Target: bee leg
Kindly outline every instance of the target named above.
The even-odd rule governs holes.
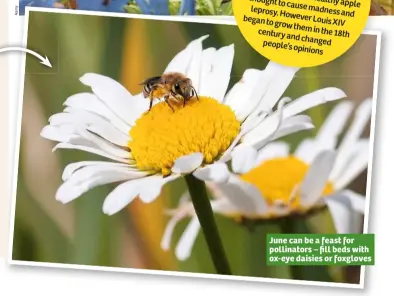
[[[173,108],[169,102],[170,101],[165,100],[165,101],[169,107],[170,107],[173,112],[175,112],[174,108]]]
[[[147,113],[152,109],[154,97],[153,98],[152,92],[149,96],[150,103],[149,104],[149,108],[147,112],[145,113]]]
[[[149,110],[145,113],[148,113],[151,109],[153,105],[153,101],[156,97],[155,96],[155,92],[158,88],[157,84],[156,86],[155,84],[151,89],[148,96],[150,101],[149,108]]]
[[[164,100],[169,107],[170,107],[173,112],[175,112],[174,108],[172,107],[168,100],[169,98],[168,94],[167,96],[164,96]]]

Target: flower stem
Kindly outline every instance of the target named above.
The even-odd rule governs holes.
[[[230,267],[227,259],[224,250],[215,221],[211,204],[206,191],[205,183],[191,175],[185,175],[185,178],[190,194],[195,211],[200,223],[211,257],[217,273],[222,274],[231,275]]]

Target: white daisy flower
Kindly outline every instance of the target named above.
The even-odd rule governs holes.
[[[110,183],[121,182],[106,198],[103,207],[103,212],[111,215],[121,210],[136,197],[147,203],[153,201],[159,194],[165,184],[185,174],[193,173],[200,180],[222,182],[230,176],[225,163],[233,158],[239,163],[247,163],[242,169],[247,170],[255,155],[255,149],[260,149],[272,140],[299,131],[313,128],[310,117],[298,114],[311,107],[330,101],[346,97],[342,90],[335,88],[321,89],[299,98],[284,106],[289,98],[280,99],[293,78],[298,69],[283,66],[270,62],[264,70],[249,69],[245,71],[242,79],[227,92],[234,55],[234,46],[230,45],[218,49],[212,48],[203,49],[202,42],[209,36],[205,36],[193,41],[173,58],[163,73],[178,72],[191,78],[200,100],[192,99],[184,106],[174,106],[175,112],[163,102],[156,103],[148,113],[149,100],[143,98],[143,94],[132,95],[122,85],[108,77],[91,73],[83,75],[79,80],[92,89],[92,93],[79,93],[68,98],[63,112],[50,117],[48,126],[43,129],[41,135],[48,139],[60,142],[53,148],[74,149],[86,151],[106,158],[112,161],[85,161],[69,164],[65,169],[63,175],[63,183],[57,191],[56,199],[64,203],[70,202],[94,187]],[[279,106],[276,111],[272,111],[275,105]]]
[[[284,142],[271,142],[259,151],[252,169],[248,173],[236,175],[232,173],[227,184],[207,184],[214,198],[211,202],[213,211],[237,220],[242,218],[255,219],[273,219],[296,214],[304,214],[314,209],[327,206],[331,214],[337,233],[353,233],[358,232],[365,209],[365,197],[345,188],[367,168],[369,152],[369,139],[360,138],[365,127],[370,121],[372,99],[367,99],[361,103],[357,109],[352,123],[337,148],[338,137],[342,134],[353,107],[353,103],[349,101],[340,102],[330,114],[314,139],[305,139],[297,148],[293,154],[289,154],[289,145]],[[170,247],[172,234],[178,222],[187,217],[192,217],[191,221],[184,231],[175,249],[175,254],[180,261],[189,258],[195,240],[199,232],[200,226],[192,205],[188,200],[189,194],[185,193],[181,199],[178,208],[167,212],[172,216],[168,223],[160,246],[167,251]]]

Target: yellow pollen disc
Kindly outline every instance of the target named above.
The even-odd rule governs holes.
[[[288,156],[290,157],[279,158],[268,160],[240,177],[244,180],[256,186],[265,198],[269,205],[280,204],[290,206],[291,210],[300,213],[304,212],[309,209],[301,208],[299,190],[293,190],[301,184],[309,168],[309,166],[301,160],[293,156]],[[322,196],[328,195],[334,191],[333,185],[329,182],[325,186]]]
[[[173,107],[174,111],[164,101],[153,106],[151,110],[142,115],[136,122],[130,131],[131,140],[129,144],[129,147],[139,169],[157,172],[161,172],[164,176],[170,174],[172,166],[177,158],[193,153],[200,152],[204,155],[204,164],[211,163],[221,155],[227,149],[238,134],[240,130],[240,123],[236,118],[234,112],[228,107],[211,98],[205,97],[199,97],[199,101],[195,98],[189,100],[184,107],[182,102],[177,102],[173,100],[169,100],[169,104]]]

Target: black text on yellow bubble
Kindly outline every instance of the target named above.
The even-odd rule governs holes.
[[[287,66],[308,67],[320,65],[336,59],[350,48],[356,41],[364,29],[369,13],[371,0],[233,0],[233,10],[238,25],[242,33],[251,46],[261,54],[271,60]]]

